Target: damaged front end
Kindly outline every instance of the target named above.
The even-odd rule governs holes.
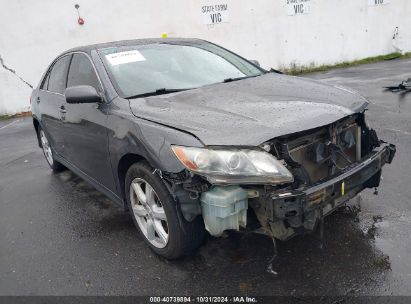
[[[180,151],[173,149],[177,157],[189,169],[177,174],[162,172],[162,176],[177,200],[185,219],[189,221],[202,213],[206,228],[212,235],[219,236],[226,230],[238,230],[242,228],[274,237],[281,240],[286,240],[296,235],[311,232],[324,217],[343,205],[365,188],[374,188],[379,186],[382,167],[387,163],[391,163],[396,151],[395,146],[379,140],[374,130],[368,128],[364,120],[364,114],[355,114],[329,125],[299,133],[281,137],[265,142],[260,146],[261,152],[247,152],[253,150],[238,150],[235,155],[238,159],[230,156],[222,165],[215,156],[204,155],[188,150]],[[214,166],[232,166],[229,177],[220,178]],[[241,175],[235,175],[237,162],[243,165]],[[219,157],[226,152],[216,152]],[[209,171],[201,170],[201,165]],[[271,169],[268,163],[273,164]]]
[[[396,151],[395,146],[379,140],[374,130],[368,128],[364,120],[364,114],[357,114],[330,125],[300,134],[286,136],[273,140],[268,143],[276,157],[285,161],[295,178],[294,184],[283,187],[266,187],[261,197],[256,200],[250,200],[250,206],[254,211],[264,231],[268,231],[277,239],[286,240],[296,235],[313,231],[317,225],[324,217],[343,205],[365,188],[374,188],[379,187],[382,167],[387,163],[391,163]]]

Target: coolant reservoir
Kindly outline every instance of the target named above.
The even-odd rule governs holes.
[[[216,186],[206,192],[202,193],[201,198],[202,215],[205,223],[205,226],[211,235],[216,236],[220,236],[224,230],[232,229],[239,230],[239,227],[245,227],[247,222],[248,194],[245,190],[238,186],[228,186],[224,187],[220,186]]]

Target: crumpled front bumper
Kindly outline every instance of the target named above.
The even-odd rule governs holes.
[[[272,232],[276,238],[285,240],[297,234],[313,230],[320,219],[331,213],[350,199],[366,188],[378,187],[381,175],[381,168],[387,163],[391,163],[396,151],[395,145],[383,143],[360,161],[348,167],[340,174],[324,182],[319,183],[309,187],[289,191],[277,192],[272,193],[266,207],[268,217]]]

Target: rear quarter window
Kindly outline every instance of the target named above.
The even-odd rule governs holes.
[[[47,73],[42,82],[42,84],[40,88],[40,89],[44,90],[48,90],[48,84],[50,76],[50,72],[47,72]]]

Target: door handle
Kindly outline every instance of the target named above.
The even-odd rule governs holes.
[[[60,112],[63,113],[67,113],[67,112],[64,105],[63,104],[60,108]]]
[[[37,103],[40,103],[40,97],[38,96],[36,100]]]
[[[66,112],[67,112],[64,105],[63,104],[60,108],[60,117],[61,121],[65,122],[63,121],[65,121]]]

